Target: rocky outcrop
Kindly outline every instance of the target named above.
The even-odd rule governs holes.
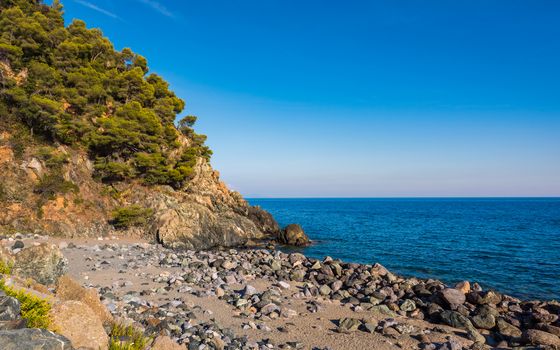
[[[57,146],[58,152],[67,155],[68,161],[63,170],[64,180],[76,185],[76,190],[57,194],[45,199],[34,190],[48,171],[47,165],[36,156],[36,152],[30,150],[22,159],[16,159],[8,146],[4,146],[6,161],[0,162],[0,170],[4,175],[0,181],[0,205],[6,209],[0,211],[0,228],[10,231],[31,232],[68,237],[92,237],[114,235],[140,236],[158,241],[169,247],[196,249],[205,249],[218,246],[230,247],[243,245],[265,238],[274,238],[280,230],[274,218],[262,209],[250,206],[239,193],[229,190],[219,177],[219,173],[213,169],[207,161],[200,158],[194,168],[194,175],[182,189],[176,189],[166,186],[145,186],[136,181],[115,183],[110,185],[102,184],[93,177],[93,163],[84,152],[63,146]],[[116,230],[110,223],[113,210],[132,205],[152,209],[153,215],[146,220],[147,224],[141,227],[132,227],[126,230]],[[10,133],[4,133],[3,139],[10,140]]]
[[[307,245],[311,242],[300,225],[296,224],[290,224],[281,231],[278,236],[278,241],[283,244],[295,246],[303,246]]]

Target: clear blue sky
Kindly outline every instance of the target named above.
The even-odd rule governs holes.
[[[165,77],[179,96],[187,101],[186,113],[199,116],[197,130],[208,135],[208,143],[215,152],[212,162],[228,185],[249,197],[397,196],[560,196],[560,2],[555,0],[453,0],[386,0],[370,1],[284,0],[192,1],[118,0],[64,0],[66,21],[80,17],[91,27],[100,27],[119,49],[128,46],[148,59],[151,70]]]

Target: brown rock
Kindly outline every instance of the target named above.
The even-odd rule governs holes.
[[[560,338],[553,334],[538,330],[532,329],[524,331],[523,335],[522,340],[530,344],[535,345],[539,345],[556,346],[560,347]]]
[[[441,292],[441,296],[444,301],[448,303],[451,307],[451,308],[455,308],[458,306],[463,304],[466,300],[465,294],[461,291],[457,289],[451,288],[447,288],[442,291]]]
[[[469,281],[463,281],[458,283],[453,287],[456,289],[460,291],[464,294],[466,294],[470,292],[471,288]]]
[[[155,339],[153,343],[152,342],[151,350],[184,350],[187,348],[184,346],[180,345],[172,340],[170,337],[160,335]]]
[[[101,320],[89,306],[79,301],[63,301],[54,305],[51,310],[52,324],[53,329],[70,340],[72,343],[73,347],[94,350],[107,350],[109,338],[104,329]]]
[[[296,224],[290,224],[283,229],[278,235],[278,239],[280,243],[289,245],[298,246],[303,246],[307,245],[311,242],[300,225]]]
[[[56,291],[56,296],[63,301],[70,300],[80,301],[89,306],[102,322],[104,324],[108,324],[113,321],[113,317],[103,304],[101,302],[97,290],[90,288],[84,288],[77,282],[70,277],[66,275],[59,278]]]

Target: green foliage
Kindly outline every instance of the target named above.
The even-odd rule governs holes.
[[[64,194],[72,192],[75,193],[79,192],[79,187],[72,182],[65,180],[61,173],[57,171],[53,171],[55,172],[48,173],[42,176],[37,184],[34,189],[35,193],[40,195],[43,200],[51,200],[55,198],[59,194]]]
[[[13,266],[13,263],[8,262],[1,259],[0,260],[0,274],[5,275],[11,275],[12,270]],[[1,284],[1,279],[0,282]]]
[[[85,148],[96,162],[96,173],[102,181],[111,182],[139,178],[146,184],[162,184],[180,187],[192,176],[192,157],[210,158],[211,152],[204,144],[205,137],[195,134],[193,127],[197,117],[189,116],[182,119],[177,128],[173,122],[186,104],[169,89],[169,84],[159,76],[149,72],[147,59],[126,48],[118,52],[99,29],[88,29],[83,21],[75,20],[65,28],[62,16],[62,7],[57,0],[50,7],[41,1],[18,0],[0,1],[0,60],[8,65],[13,74],[2,75],[0,83],[0,109],[26,127],[30,135],[41,135],[47,140]],[[47,158],[48,166],[57,167],[64,163],[63,158]],[[25,142],[14,143],[14,148],[20,157],[25,151]],[[183,146],[179,139],[181,133],[190,139],[189,147]],[[178,147],[190,155],[186,162],[177,151]],[[19,72],[27,72],[25,79],[18,78]]]
[[[46,146],[40,148],[37,155],[39,159],[43,160],[46,166],[50,169],[58,170],[62,168],[64,164],[68,163],[68,159],[67,155],[54,149],[53,147]]]
[[[151,337],[146,337],[143,332],[137,329],[132,326],[126,326],[119,323],[115,323],[112,327],[110,337],[109,350],[145,350],[152,341]]]
[[[50,328],[52,321],[49,315],[51,308],[51,304],[47,301],[23,290],[18,290],[6,285],[3,279],[0,282],[0,289],[4,291],[6,295],[11,296],[19,300],[21,309],[22,318],[27,321],[27,327],[32,328]]]
[[[145,225],[153,214],[153,209],[149,208],[144,208],[138,205],[131,205],[131,206],[119,208],[113,211],[111,223],[114,227],[123,229],[135,226],[140,226]]]

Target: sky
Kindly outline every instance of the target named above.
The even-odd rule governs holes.
[[[184,114],[198,115],[197,131],[208,135],[208,143],[214,152],[212,163],[228,186],[248,197],[401,197],[492,196],[560,196],[560,5],[557,0],[378,0],[374,1],[294,0],[167,0],[64,0],[65,20],[84,19],[89,27],[99,27],[118,49],[128,47],[147,58],[151,71],[163,76],[187,105]]]

